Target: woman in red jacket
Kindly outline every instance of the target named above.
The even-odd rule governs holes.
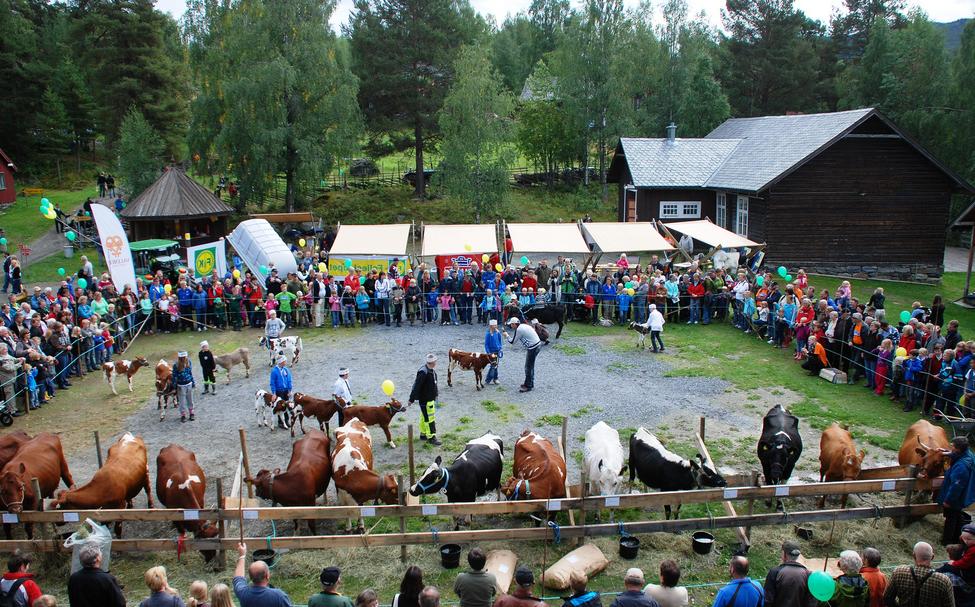
[[[898,347],[903,347],[909,353],[917,347],[917,343],[913,326],[907,324],[903,329],[898,343]]]

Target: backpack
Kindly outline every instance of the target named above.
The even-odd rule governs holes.
[[[20,603],[16,600],[21,587],[29,578],[22,578],[15,580],[8,592],[0,593],[0,607],[20,607]]]

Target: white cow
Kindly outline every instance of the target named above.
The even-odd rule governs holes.
[[[290,361],[291,366],[298,362],[303,346],[302,341],[300,336],[289,336],[277,338],[269,338],[264,335],[259,342],[262,347],[268,348],[270,358],[269,365],[273,367],[278,356],[286,356]]]
[[[608,425],[604,421],[599,421],[586,432],[584,447],[584,464],[589,481],[598,486],[600,495],[616,495],[620,493],[621,488],[627,468],[618,431]]]

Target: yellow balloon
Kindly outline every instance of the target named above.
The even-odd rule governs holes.
[[[187,240],[191,240],[191,236],[188,232],[184,234],[184,239]]]
[[[469,244],[465,244],[464,247],[465,251],[470,251],[472,250],[472,246]]]
[[[896,356],[899,357],[906,357],[908,353],[907,354],[907,350],[903,347],[898,347],[895,352]]]
[[[385,395],[390,396],[394,393],[395,388],[394,384],[391,380],[387,379],[382,382],[381,387]]]
[[[482,257],[482,262],[484,263],[488,263],[490,259],[490,256],[487,254],[483,254]]]
[[[166,284],[165,283],[164,288],[165,293],[169,294],[171,292],[172,288],[171,284]]]
[[[45,214],[45,217],[50,220],[54,220],[57,216],[55,211],[54,210],[49,208],[49,210],[47,214]]]
[[[299,239],[299,246],[304,247],[306,244],[306,240],[302,238],[303,239]]]
[[[501,263],[497,263],[495,266],[495,269],[499,272],[503,271],[503,267]]]
[[[241,274],[240,270],[238,269],[234,269],[232,273],[235,278],[240,278]]]
[[[324,272],[327,270],[327,267],[325,263],[324,262],[320,262],[318,265],[318,267],[319,271]]]

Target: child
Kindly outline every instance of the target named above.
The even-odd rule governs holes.
[[[105,360],[105,350],[104,335],[101,329],[93,329],[92,340],[93,345],[92,348],[92,353],[97,369]]]
[[[633,298],[630,294],[628,289],[624,287],[617,295],[617,302],[619,309],[619,324],[624,325],[628,322],[630,305],[631,305]]]
[[[452,304],[454,300],[453,296],[445,291],[438,298],[439,305],[441,312],[441,326],[450,324],[452,311]],[[458,323],[454,322],[455,326]]]
[[[874,349],[872,353],[877,356],[877,364],[875,376],[875,387],[874,392],[878,395],[882,395],[886,384],[890,380],[894,356],[893,342],[889,339],[884,339],[878,347]]]
[[[180,330],[180,309],[177,297],[176,295],[170,295],[167,309],[169,328],[165,331],[166,333],[175,332]]]
[[[329,307],[331,315],[332,325],[333,329],[337,329],[341,321],[342,298],[337,289],[337,288],[331,290],[329,298]]]
[[[848,281],[843,281],[837,290],[836,295],[836,306],[841,310],[848,307],[852,296],[852,292],[851,283]]]
[[[520,296],[518,297],[519,306],[523,308],[528,306],[533,303],[533,297],[528,288],[522,287]]]
[[[272,310],[276,311],[278,307],[278,302],[273,294],[269,294],[263,306],[264,310],[264,317],[269,317],[268,312],[272,311]]]
[[[309,326],[309,315],[308,315],[313,298],[312,298],[310,290],[307,296],[305,295],[300,290],[296,292],[296,300],[297,308],[296,312],[298,325],[303,326]]]
[[[227,305],[229,316],[229,320],[232,325],[234,331],[242,331],[243,317],[241,287],[236,284],[231,291]]]
[[[284,289],[276,295],[276,299],[279,310],[279,316],[289,326],[297,326],[294,318],[293,305],[298,296],[286,289]]]
[[[758,302],[757,315],[757,322],[759,335],[764,339],[768,336],[769,312],[768,303],[764,301]]]
[[[346,327],[353,327],[355,323],[356,299],[351,287],[347,285],[343,287],[342,300],[342,304],[344,311],[344,323]]]
[[[909,357],[903,364],[904,368],[904,383],[906,387],[906,402],[903,411],[908,412],[915,408],[921,398],[924,382],[922,373],[924,364],[924,360],[927,356],[927,350],[923,348],[910,350]]]
[[[360,286],[356,295],[355,298],[358,320],[360,324],[360,327],[364,327],[368,319],[370,299],[363,286]]]
[[[226,304],[223,298],[219,297],[215,297],[213,300],[213,317],[215,326],[222,330],[226,323]]]
[[[70,366],[71,370],[70,375],[72,374],[77,377],[82,377],[83,375],[81,367],[84,350],[82,344],[83,340],[82,331],[80,326],[76,326],[72,328],[70,335],[71,341],[72,362]]]
[[[81,354],[84,362],[85,372],[92,372],[97,370],[98,366],[95,361],[96,354],[93,337],[95,333],[91,327],[91,322],[87,317],[80,322],[82,342],[81,343]]]
[[[216,364],[213,355],[208,346],[208,342],[205,340],[200,342],[200,350],[198,355],[201,367],[204,387],[203,394],[210,392],[215,393],[215,374]]]
[[[742,311],[744,322],[743,321],[744,329],[744,333],[748,334],[751,333],[751,325],[756,309],[756,301],[751,291],[746,291],[744,294],[744,299]]]
[[[29,395],[29,406],[32,411],[40,407],[39,401],[38,388],[36,378],[38,373],[37,369],[25,362],[23,368],[27,383],[27,388]]]
[[[779,349],[783,348],[784,337],[789,327],[788,323],[785,317],[785,309],[780,305],[776,310],[776,315],[774,323],[774,335],[773,340],[776,348]]]
[[[115,340],[112,335],[108,323],[102,323],[101,327],[103,343],[104,343],[104,357],[102,362],[106,363],[111,361],[111,357],[115,346]]]
[[[189,596],[185,603],[186,607],[208,607],[211,605],[208,601],[208,586],[205,581],[197,580],[191,583],[189,590]]]

